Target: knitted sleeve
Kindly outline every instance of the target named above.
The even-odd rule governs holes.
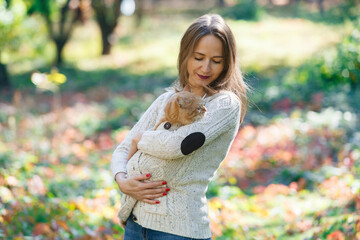
[[[152,131],[152,130],[144,132],[141,139],[138,144],[138,148],[140,151],[155,157],[169,160],[179,158],[189,154],[202,146],[205,146],[222,134],[238,126],[240,119],[240,112],[241,108],[240,103],[234,94],[229,92],[225,92],[211,101],[207,106],[207,111],[204,117],[197,121],[191,124],[183,126],[174,131],[160,130]]]
[[[135,135],[139,132],[145,131],[154,128],[156,121],[157,116],[159,112],[161,103],[163,102],[165,97],[169,92],[166,92],[158,97],[145,112],[140,119],[134,126],[130,131],[122,142],[117,147],[113,153],[110,166],[111,168],[112,174],[114,178],[117,173],[122,172],[127,173],[126,167],[127,163],[126,159],[131,145],[131,141],[134,135]]]

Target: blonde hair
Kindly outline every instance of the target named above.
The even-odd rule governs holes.
[[[241,115],[240,122],[242,122],[247,109],[247,96],[246,94],[249,88],[243,78],[238,62],[237,51],[235,39],[230,29],[221,16],[216,14],[206,14],[196,19],[185,32],[181,40],[180,49],[178,59],[179,82],[178,83],[180,88],[184,88],[188,83],[189,74],[187,70],[187,61],[191,56],[196,45],[203,36],[212,35],[221,40],[223,46],[224,60],[224,68],[220,76],[207,86],[204,87],[204,90],[209,96],[221,90],[227,90],[232,92],[239,98],[241,105]]]

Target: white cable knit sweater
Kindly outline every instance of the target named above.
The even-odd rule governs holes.
[[[142,202],[137,202],[134,208],[125,209],[127,201],[132,198],[126,195],[122,199],[122,208],[119,212],[120,219],[125,221],[131,210],[137,218],[136,222],[143,227],[191,238],[207,238],[211,237],[208,214],[207,201],[205,194],[208,184],[228,152],[238,130],[240,119],[240,104],[236,96],[228,91],[221,91],[204,99],[207,111],[204,117],[193,123],[172,131],[166,130],[152,130],[164,114],[164,108],[169,98],[173,95],[175,91],[170,91],[159,96],[143,115],[124,140],[115,150],[111,162],[111,169],[114,178],[117,172],[125,172],[129,175],[152,173],[150,181],[165,180],[170,190],[167,196],[159,198],[160,204],[153,205]],[[138,150],[128,163],[126,159],[131,143],[132,136],[141,131],[145,131],[138,145]]]

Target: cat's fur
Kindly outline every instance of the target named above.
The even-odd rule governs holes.
[[[156,130],[162,122],[168,122],[172,125],[179,125],[181,126],[189,124],[201,118],[206,113],[206,108],[204,107],[202,98],[193,93],[186,91],[182,91],[176,93],[172,96],[167,104],[164,109],[165,115],[154,128]]]

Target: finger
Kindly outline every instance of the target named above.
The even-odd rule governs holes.
[[[141,201],[149,204],[158,204],[161,202],[159,200],[155,200],[145,199]]]
[[[166,187],[162,187],[160,188],[156,188],[144,190],[142,193],[144,196],[155,195],[155,194],[159,194],[168,193],[166,192],[170,191],[170,189]]]
[[[165,192],[151,195],[143,196],[147,199],[155,199],[163,197],[167,195],[167,193],[163,193]]]
[[[148,189],[153,188],[155,188],[162,187],[168,183],[165,181],[155,181],[153,182],[148,182],[144,183],[144,188]]]
[[[151,176],[151,175],[149,172],[148,174],[136,175],[132,177],[134,180],[140,180],[138,181],[142,180],[145,180],[150,178]]]

